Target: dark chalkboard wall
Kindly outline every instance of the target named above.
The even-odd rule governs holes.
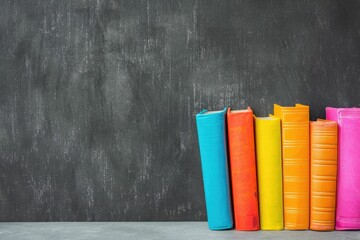
[[[311,105],[311,118],[324,117],[324,106],[360,106],[360,1],[275,1],[151,0],[58,1],[36,0],[2,0],[0,12],[0,221],[113,221],[136,220],[205,220],[206,216],[200,163],[194,116],[203,108],[215,110],[228,106],[242,108],[251,105],[258,116],[272,113],[273,103],[292,105],[297,102]]]

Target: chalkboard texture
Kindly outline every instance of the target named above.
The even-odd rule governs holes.
[[[325,117],[325,106],[344,107],[360,105],[360,1],[333,1],[187,0],[75,0],[71,1],[25,0],[2,0],[0,10],[0,221],[88,221],[205,220],[206,215],[195,120],[195,116],[201,109],[220,110],[226,105],[235,109],[250,106],[258,117],[272,113],[273,103],[288,105],[299,103],[310,105],[311,118]]]

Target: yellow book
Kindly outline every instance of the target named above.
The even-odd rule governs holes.
[[[282,172],[281,149],[281,131],[280,118],[270,115],[267,117],[258,117],[254,116],[255,122],[257,165],[259,195],[260,225],[262,230],[283,230],[283,213]]]

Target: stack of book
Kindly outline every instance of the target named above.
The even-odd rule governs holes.
[[[355,230],[360,229],[360,170],[360,108],[326,108],[326,120],[309,121],[309,106],[298,104],[292,107],[285,107],[275,104],[273,114],[266,117],[256,117],[251,108],[236,111],[226,107],[220,111],[201,111],[196,117],[207,213],[209,229],[213,230],[232,229],[246,231],[261,230],[304,230],[308,229],[320,231],[343,230]]]

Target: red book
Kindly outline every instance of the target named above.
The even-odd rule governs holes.
[[[235,223],[235,230],[259,230],[259,223],[258,200],[257,187],[256,164],[255,155],[254,132],[253,113],[250,107],[245,110],[234,110],[228,109],[227,115],[228,137],[230,164],[230,169]]]

